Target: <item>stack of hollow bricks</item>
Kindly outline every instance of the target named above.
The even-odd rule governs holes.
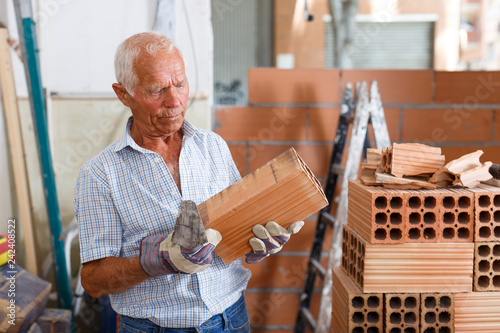
[[[341,99],[346,82],[377,80],[391,139],[395,142],[420,142],[441,147],[448,161],[479,149],[485,151],[482,160],[497,163],[500,152],[500,72],[450,72],[394,70],[355,70],[313,69],[280,70],[271,68],[249,69],[249,106],[216,106],[214,130],[226,140],[241,174],[248,174],[289,148],[293,146],[320,180],[325,181],[339,114]],[[253,332],[292,332],[298,307],[298,299],[302,291],[309,253],[317,220],[312,216],[298,235],[293,237],[282,252],[269,258],[257,265],[246,265],[253,273],[247,292],[247,300]],[[320,297],[318,293],[313,300],[312,310],[316,312]],[[460,239],[461,232],[459,227],[453,231],[453,237]],[[433,232],[419,227],[420,237],[426,239],[424,233]],[[429,203],[425,207],[425,198],[421,205],[430,213]],[[452,218],[445,211],[442,218]],[[452,235],[451,230],[446,230],[446,237]],[[326,238],[325,245],[326,251],[330,241]],[[414,229],[410,235],[418,235]],[[423,212],[418,218],[425,218]]]

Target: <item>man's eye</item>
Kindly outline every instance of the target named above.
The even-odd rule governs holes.
[[[158,91],[153,91],[152,94],[154,95],[158,95],[163,91],[161,90],[156,90]]]

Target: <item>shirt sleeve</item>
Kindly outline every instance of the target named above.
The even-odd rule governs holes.
[[[92,166],[85,166],[81,169],[74,192],[74,207],[75,213],[79,226],[80,251],[81,261],[83,263],[111,256],[120,256],[122,245],[122,231],[121,220],[115,208],[109,185],[103,171],[91,165]]]

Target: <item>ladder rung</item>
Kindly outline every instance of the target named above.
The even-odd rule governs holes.
[[[306,322],[309,327],[313,330],[316,328],[316,321],[310,312],[309,309],[305,308],[301,308],[300,310],[302,315]]]
[[[340,176],[343,176],[345,172],[345,167],[338,165],[334,165],[331,172],[334,174],[336,174]]]
[[[322,222],[325,223],[326,223],[332,227],[334,226],[335,222],[335,217],[329,213],[328,212],[324,212],[323,214],[322,212]]]
[[[326,273],[325,269],[317,259],[311,258],[310,261],[314,268],[321,277],[324,278]]]

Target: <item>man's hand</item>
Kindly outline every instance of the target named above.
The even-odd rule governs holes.
[[[254,226],[252,230],[256,237],[253,238],[249,241],[253,251],[246,254],[246,262],[250,264],[254,264],[259,262],[266,257],[280,251],[285,243],[289,240],[291,235],[298,233],[304,224],[303,221],[294,222],[286,229],[273,221],[267,223],[265,227],[259,224],[259,225]]]
[[[211,264],[213,260],[212,253],[215,248],[222,238],[219,232],[213,229],[206,229],[206,235],[209,242],[191,249],[187,249],[179,246],[171,241],[172,235],[164,236],[150,236],[143,239],[141,244],[140,263],[144,271],[150,276],[155,277],[170,274],[184,273],[191,274],[203,271]]]

